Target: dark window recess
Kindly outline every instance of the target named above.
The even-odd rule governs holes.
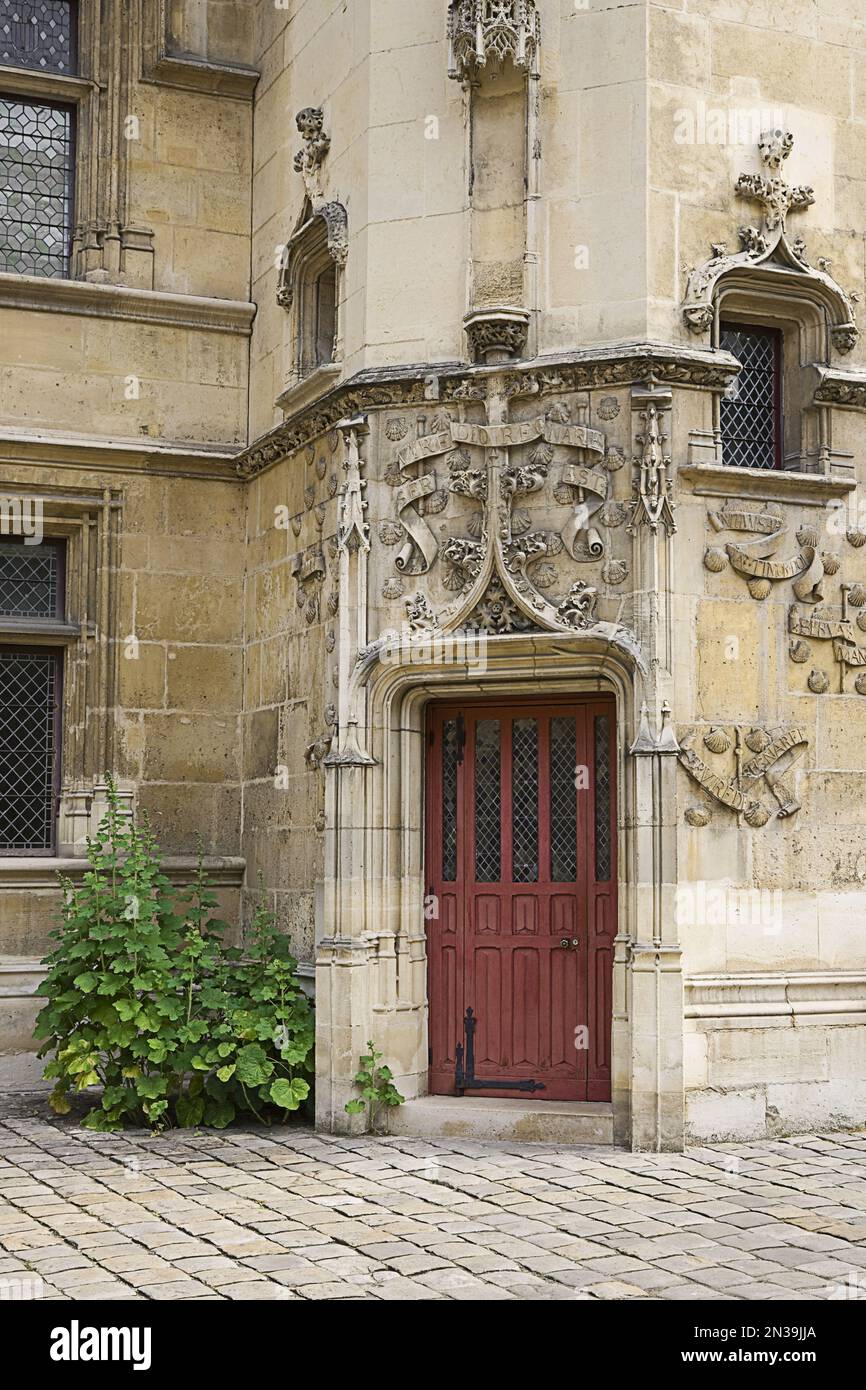
[[[0,762],[4,771],[0,784],[0,854],[50,853],[53,849],[58,765],[61,654],[43,649],[15,650],[0,648]]]
[[[610,723],[607,716],[596,716],[594,722],[595,766],[595,877],[598,882],[610,881],[612,869],[611,786]]]
[[[0,0],[0,64],[69,75],[77,72],[77,4],[72,0]]]
[[[742,364],[740,373],[721,402],[721,431],[723,463],[730,466],[772,469],[781,467],[782,452],[781,429],[781,333],[777,330],[754,326],[721,323],[720,346],[733,354]]]
[[[16,541],[0,541],[0,617],[43,619],[62,619],[64,615],[62,550],[58,544],[29,545]]]
[[[333,361],[336,331],[336,266],[332,265],[320,274],[316,282],[315,291],[315,366],[327,365]]]
[[[71,108],[2,95],[0,99],[0,272],[64,278],[68,275],[73,215],[74,154],[73,114]]]

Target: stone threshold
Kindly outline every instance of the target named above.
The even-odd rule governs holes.
[[[572,1102],[476,1097],[427,1096],[410,1100],[389,1112],[389,1135],[425,1139],[460,1139],[583,1146],[614,1145],[614,1106],[608,1102]]]

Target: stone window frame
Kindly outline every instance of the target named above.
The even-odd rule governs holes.
[[[28,68],[0,66],[0,84],[6,94],[49,104],[62,104],[72,109],[75,146],[72,243],[69,249],[68,279],[125,284],[148,289],[153,287],[153,234],[149,229],[127,223],[129,164],[124,115],[133,109],[131,99],[138,59],[138,21],[121,0],[109,0],[108,4],[85,3],[77,6],[77,72],[71,76]]]
[[[40,506],[45,540],[63,542],[65,595],[62,620],[0,618],[0,644],[7,646],[47,646],[63,651],[60,732],[57,754],[61,775],[59,806],[55,835],[55,858],[85,856],[87,837],[93,834],[107,807],[106,776],[116,765],[116,735],[114,713],[117,703],[120,514],[123,498],[116,488],[88,494],[66,487],[23,488],[20,484],[3,495],[4,505]],[[0,855],[0,868],[20,862],[20,856]],[[131,804],[133,791],[124,790],[121,797]]]
[[[712,347],[718,351],[721,346],[721,324],[762,327],[779,332],[781,339],[781,459],[778,469],[750,469],[724,463],[721,435],[721,396],[716,392],[713,399],[713,432],[716,462],[732,473],[758,473],[771,478],[775,472],[828,475],[830,470],[831,444],[829,410],[815,401],[816,372],[830,364],[831,326],[825,305],[808,280],[767,272],[745,270],[720,280],[713,298]]]
[[[286,389],[280,399],[281,405],[301,387],[313,390],[326,389],[341,375],[343,354],[343,306],[347,218],[341,203],[330,203],[315,207],[307,197],[295,230],[283,251],[276,302],[288,312]],[[335,277],[334,346],[330,361],[318,362],[317,343],[317,288],[322,275],[333,267]]]

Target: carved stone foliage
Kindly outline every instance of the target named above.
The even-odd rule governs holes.
[[[461,623],[494,632],[524,631],[531,627],[580,631],[595,624],[599,585],[623,584],[629,572],[628,560],[612,556],[610,530],[621,523],[628,511],[602,513],[610,500],[611,475],[604,466],[607,444],[603,434],[571,419],[569,408],[559,402],[533,418],[506,422],[471,423],[441,410],[422,422],[424,433],[398,450],[393,471],[400,476],[394,499],[397,520],[379,523],[382,541],[403,540],[393,565],[401,576],[431,575],[427,593],[444,590],[447,597],[435,615],[437,624],[447,629]],[[598,579],[584,580],[568,570],[574,565],[597,565]],[[448,508],[447,518],[436,527],[432,521],[442,497]],[[588,414],[588,406],[577,406],[578,414]]]
[[[761,794],[769,791],[777,804],[776,817],[784,820],[801,808],[788,773],[808,745],[808,739],[800,727],[715,726],[704,733],[697,725],[678,730],[679,759],[686,773],[716,803],[734,812],[753,828],[761,828],[771,819],[771,812]],[[687,814],[688,823],[694,827],[707,824],[710,818]],[[701,753],[694,747],[701,739]]]
[[[499,364],[523,357],[526,343],[530,317],[528,311],[517,307],[508,306],[475,310],[466,316],[464,323],[473,362],[489,365]]]
[[[746,225],[739,228],[740,252],[729,252],[726,243],[714,244],[710,259],[692,271],[689,277],[683,311],[686,323],[696,334],[708,330],[713,322],[716,286],[723,277],[739,271],[761,267],[767,270],[788,271],[810,282],[814,292],[830,311],[832,337],[837,350],[843,353],[850,351],[859,337],[852,300],[822,265],[812,266],[807,259],[805,244],[800,236],[791,240],[787,222],[790,213],[804,210],[814,203],[813,189],[804,185],[791,186],[782,176],[783,164],[790,154],[794,138],[791,132],[775,129],[761,134],[758,148],[766,173],[741,174],[734,188],[737,196],[758,203],[762,213],[760,226]]]
[[[537,77],[541,28],[535,0],[450,0],[448,20],[449,55],[448,64],[449,77],[463,81],[473,80],[487,64],[500,64],[509,56],[518,67]]]

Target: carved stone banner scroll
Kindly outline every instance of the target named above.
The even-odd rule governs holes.
[[[710,524],[718,532],[754,533],[755,540],[739,543],[728,542],[724,547],[709,547],[704,558],[705,567],[717,573],[728,564],[747,580],[750,593],[757,599],[767,598],[773,583],[792,580],[795,594],[801,602],[819,603],[823,600],[822,582],[825,574],[824,565],[817,549],[817,536],[805,531],[799,532],[800,552],[784,560],[773,559],[788,532],[787,522],[780,513],[769,508],[756,510],[741,505],[707,513]]]
[[[735,728],[731,733],[717,725],[703,734],[703,743],[718,765],[717,769],[707,764],[691,745],[699,732],[693,728],[679,735],[681,765],[690,777],[715,801],[742,816],[748,825],[758,829],[769,822],[770,812],[754,793],[762,779],[778,804],[777,818],[785,819],[797,811],[801,805],[785,776],[809,743],[806,735],[800,727],[782,727],[768,730],[761,727]],[[693,825],[706,823],[701,816],[688,822]]]

